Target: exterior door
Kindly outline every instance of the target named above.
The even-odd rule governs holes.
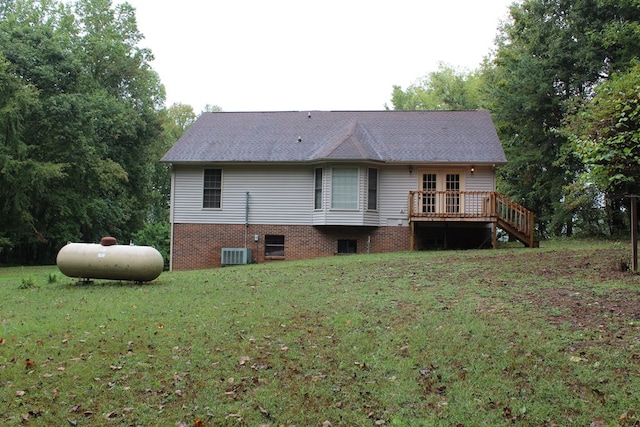
[[[461,197],[460,192],[461,188],[460,181],[460,174],[454,173],[446,173],[445,187],[446,195],[445,193],[446,203],[446,213],[461,213],[460,205],[460,201]]]
[[[423,213],[437,213],[437,191],[438,185],[437,174],[433,173],[422,173],[422,186],[421,207],[420,211]]]
[[[420,189],[422,192],[420,199],[420,212],[424,214],[437,213],[456,214],[462,212],[461,204],[462,175],[454,171],[426,171],[420,174]]]

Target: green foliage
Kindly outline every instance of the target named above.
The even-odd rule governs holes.
[[[136,245],[140,245],[151,246],[160,252],[164,260],[164,269],[167,270],[169,266],[170,244],[170,226],[168,222],[158,222],[154,223],[148,223],[140,230],[133,234],[133,240]]]
[[[23,289],[22,290],[34,288],[36,286],[34,278],[31,276],[27,277],[23,277],[21,280],[21,284],[19,285],[19,289]]]
[[[207,104],[203,109],[202,113],[207,112],[221,112],[223,111],[221,107],[217,105],[211,104]]]
[[[153,224],[159,222],[169,222],[169,212],[171,181],[171,165],[158,162],[162,157],[190,126],[196,120],[196,115],[190,105],[177,103],[159,112],[162,128],[162,133],[154,147],[152,157],[154,159],[150,168],[152,186],[151,190],[148,194],[150,201],[150,208],[147,222]]]
[[[101,281],[86,285],[63,279],[56,286],[38,286],[23,293],[8,285],[29,273],[37,278],[56,268],[0,269],[0,424],[63,425],[67,424],[186,425],[250,425],[347,426],[502,425],[637,425],[640,415],[640,366],[637,359],[639,276],[614,270],[616,264],[631,251],[627,243],[566,240],[543,243],[543,248],[439,253],[419,252],[353,256],[162,274],[156,281],[144,285]]]
[[[586,102],[575,114],[569,117],[564,131],[572,138],[574,153],[585,166],[584,182],[594,184],[602,191],[608,194],[640,194],[640,100],[638,96],[640,92],[640,64],[625,73],[615,73],[612,78],[595,87],[595,96]]]
[[[164,91],[155,72],[150,69],[151,52],[138,46],[142,36],[137,29],[133,7],[125,3],[112,7],[111,0],[81,0],[72,5],[59,1],[24,0],[17,2],[3,2],[0,23],[0,209],[4,224],[1,232],[3,260],[25,263],[51,262],[59,247],[67,241],[96,241],[105,235],[114,235],[126,240],[147,221],[153,200],[154,164],[159,160],[161,123],[158,110],[164,103]]]
[[[511,6],[511,20],[504,24],[498,38],[498,48],[492,66],[485,70],[490,106],[509,162],[501,171],[499,189],[535,212],[539,231],[543,234],[572,234],[577,213],[564,203],[568,191],[583,169],[583,165],[571,152],[572,144],[560,130],[572,104],[591,95],[594,86],[615,71],[627,69],[634,57],[640,56],[640,32],[634,31],[640,19],[640,9],[635,1],[591,0],[526,0]]]
[[[399,86],[394,86],[391,100],[394,110],[470,110],[482,108],[480,89],[480,75],[476,72],[467,72],[461,71],[441,62],[437,72],[432,72],[415,84],[404,90]]]

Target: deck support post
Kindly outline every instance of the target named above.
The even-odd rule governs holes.
[[[529,236],[529,248],[533,248],[536,247],[535,240],[535,231],[534,233],[535,227],[534,216],[532,212],[528,214],[529,218],[529,222],[528,226]]]
[[[498,247],[497,228],[497,222],[494,220],[492,223],[492,229],[493,249],[497,249]]]
[[[637,227],[638,223],[637,204],[637,196],[632,196],[630,199],[631,208],[630,212],[631,232],[632,256],[631,263],[632,261],[631,269],[635,274],[638,270],[638,236]]]
[[[410,251],[414,251],[415,247],[415,223],[414,221],[410,221],[411,230],[410,243]]]

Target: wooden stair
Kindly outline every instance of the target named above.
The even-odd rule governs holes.
[[[500,193],[493,193],[495,199],[493,205],[495,210],[495,214],[497,219],[496,225],[507,233],[521,242],[526,246],[532,248],[539,247],[539,242],[535,240],[535,236],[534,217],[533,213],[521,205],[505,196]]]

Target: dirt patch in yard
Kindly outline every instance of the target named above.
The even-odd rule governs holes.
[[[530,262],[522,263],[523,275],[528,269],[530,277],[532,269],[537,278],[536,283],[519,283],[521,290],[516,297],[517,301],[534,305],[547,314],[547,318],[550,324],[567,326],[573,330],[583,330],[589,334],[589,346],[598,343],[624,346],[640,353],[640,275],[634,274],[626,269],[628,255],[627,251],[621,249],[612,251],[562,251],[532,252],[528,257]],[[553,285],[548,286],[538,286],[545,281]]]

